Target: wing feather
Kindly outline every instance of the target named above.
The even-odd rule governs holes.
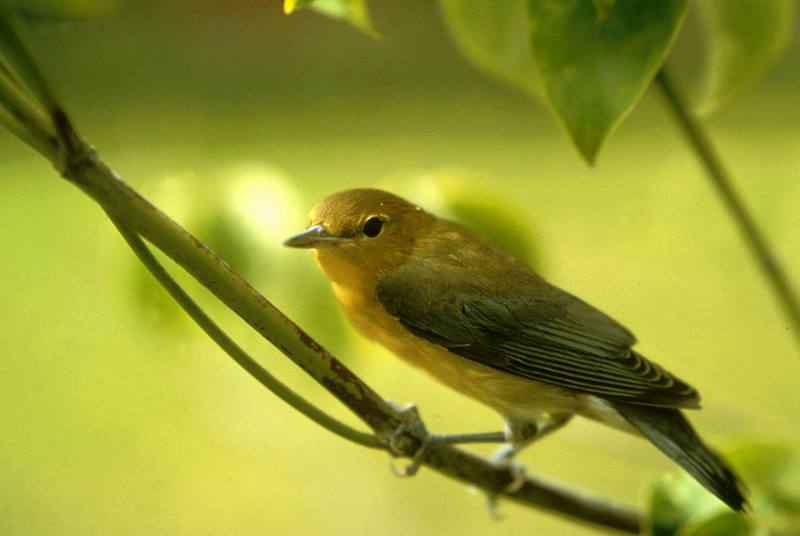
[[[416,335],[446,348],[453,353],[509,373],[613,400],[636,404],[670,407],[698,407],[699,395],[693,388],[632,349],[636,341],[630,332],[611,318],[577,298],[538,279],[532,284],[489,291],[485,282],[453,273],[459,266],[443,271],[425,263],[404,266],[383,277],[376,289],[376,296],[385,310]]]

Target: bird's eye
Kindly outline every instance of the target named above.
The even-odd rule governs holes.
[[[364,235],[371,238],[379,235],[382,229],[383,222],[378,216],[373,216],[366,220],[363,226],[362,231]]]

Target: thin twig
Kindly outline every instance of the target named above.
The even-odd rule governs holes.
[[[342,437],[365,447],[381,449],[385,446],[372,435],[357,430],[328,415],[293,391],[271,374],[221,330],[217,325],[180,286],[168,273],[137,234],[130,230],[126,224],[109,214],[113,223],[141,262],[169,294],[208,336],[238,364],[261,384],[278,397],[324,428]]]
[[[680,89],[663,66],[656,77],[657,83],[674,118],[681,128],[688,142],[707,171],[707,175],[735,222],[750,252],[768,280],[775,295],[782,307],[798,345],[800,347],[800,300],[779,260],[772,250],[765,236],[758,226],[733,185],[729,174],[725,168],[710,139],[700,123],[688,107],[687,100]]]
[[[48,159],[49,147],[43,143],[26,128],[6,107],[0,104],[0,125],[4,126],[18,138],[44,157]],[[2,96],[0,96],[0,101],[2,101]]]
[[[0,121],[9,128],[21,133],[20,138],[42,155],[48,158],[55,154],[55,148],[52,141],[55,137],[54,129],[48,118],[41,110],[31,96],[18,82],[11,73],[3,69],[0,73]]]
[[[47,110],[48,114],[52,116],[54,111],[59,107],[58,102],[52,90],[29,51],[22,42],[13,27],[6,13],[0,8],[0,52],[5,52],[7,61],[17,72],[20,79],[24,80],[31,91],[38,99],[39,103]]]

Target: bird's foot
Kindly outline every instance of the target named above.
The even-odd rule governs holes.
[[[440,435],[432,434],[427,431],[416,407],[412,404],[401,406],[393,402],[387,401],[399,415],[401,421],[397,428],[384,436],[383,441],[396,456],[411,456],[412,462],[402,469],[392,465],[393,472],[399,476],[407,477],[416,474],[421,466],[427,453],[432,445],[449,445],[473,443],[501,443],[510,440],[506,432],[490,432]],[[504,454],[503,458],[510,458],[516,451],[518,447],[510,447],[509,454]],[[411,455],[409,442],[421,443]],[[508,462],[506,466],[511,466]],[[522,477],[524,482],[524,472]]]
[[[388,446],[393,453],[399,456],[406,455],[405,443],[408,439],[406,435],[408,433],[420,439],[422,443],[412,457],[412,461],[404,467],[399,467],[392,463],[391,467],[394,474],[399,477],[410,477],[415,475],[421,466],[425,455],[432,441],[432,437],[425,427],[422,421],[416,406],[412,404],[400,405],[391,401],[387,401],[400,415],[402,422],[386,439]]]

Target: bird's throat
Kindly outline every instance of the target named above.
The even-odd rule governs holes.
[[[345,308],[361,303],[373,294],[372,290],[375,284],[375,275],[366,273],[353,263],[329,250],[324,249],[316,251],[317,262],[323,272],[331,282],[337,298]]]

